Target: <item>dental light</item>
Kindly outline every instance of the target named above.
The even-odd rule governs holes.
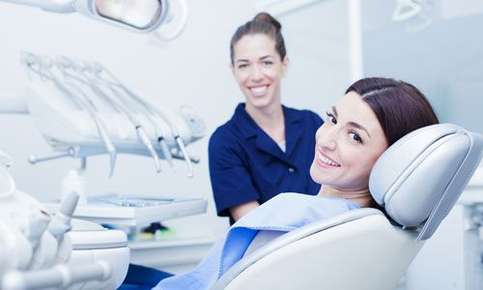
[[[177,18],[181,19],[176,24],[177,27],[167,36],[161,37],[164,39],[171,39],[177,36],[183,29],[185,25],[187,16],[187,8],[185,0],[176,0],[179,8],[175,15],[171,0],[0,0],[1,1],[24,5],[41,8],[42,10],[58,13],[73,13],[77,12],[96,20],[105,22],[134,31],[141,32],[150,32],[157,29],[162,25],[170,23],[173,19]]]

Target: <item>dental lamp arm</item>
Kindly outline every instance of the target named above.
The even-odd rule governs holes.
[[[0,1],[5,2],[40,8],[44,10],[53,12],[62,13],[72,13],[76,11],[74,5],[75,0],[0,0]]]
[[[0,0],[1,1],[21,5],[40,8],[46,11],[58,13],[73,13],[77,12],[90,18],[133,31],[140,32],[148,32],[156,30],[160,25],[164,24],[167,20],[169,6],[166,0],[134,0],[129,1],[109,0]],[[182,30],[184,24],[183,22],[178,29],[175,38]],[[161,34],[161,38],[170,40],[169,35],[165,38],[165,34]],[[183,17],[184,22],[186,17]]]

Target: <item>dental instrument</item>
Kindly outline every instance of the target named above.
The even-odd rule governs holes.
[[[142,124],[135,115],[130,113],[130,112],[122,103],[105,93],[92,82],[94,81],[88,78],[83,78],[82,70],[76,67],[73,61],[65,57],[60,57],[56,63],[58,68],[67,79],[73,80],[79,82],[88,87],[98,96],[105,99],[114,109],[126,116],[129,121],[132,125],[141,143],[145,145],[153,158],[156,170],[159,174],[161,170],[159,159],[159,157],[153,147],[144,129]],[[72,68],[77,74],[70,72]]]
[[[188,159],[193,163],[198,163],[200,158],[181,154],[179,142],[192,143],[205,135],[205,124],[195,112],[187,107],[182,107],[179,113],[157,110],[138,96],[134,99],[125,92],[133,92],[119,82],[118,86],[114,86],[112,80],[103,75],[99,78],[92,72],[93,68],[86,62],[76,62],[66,58],[54,58],[39,56],[28,52],[22,54],[22,63],[30,77],[30,84],[23,99],[26,103],[22,105],[20,99],[14,108],[24,107],[22,114],[29,113],[48,144],[57,152],[46,156],[30,156],[29,160],[32,164],[67,157],[75,158],[81,161],[81,167],[69,171],[62,183],[62,197],[73,191],[83,196],[81,205],[75,213],[76,217],[99,223],[106,223],[123,226],[139,228],[153,222],[206,212],[207,202],[202,198],[179,198],[171,197],[168,201],[164,197],[150,196],[138,196],[105,194],[87,198],[84,194],[84,184],[83,173],[86,169],[87,157],[102,154],[110,153],[106,145],[111,145],[115,153],[133,154],[146,156],[150,155],[148,148],[139,143],[139,137],[134,130],[125,130],[132,127],[132,122],[137,122],[145,128],[147,141],[153,143],[153,150],[165,159]],[[123,109],[134,117],[130,119],[123,114]],[[111,162],[111,175],[115,166]],[[48,207],[55,208],[59,207],[54,204]]]
[[[79,65],[75,64],[72,60],[64,57],[59,62],[65,72],[70,77],[80,81],[90,86],[90,87],[95,93],[108,101],[110,105],[124,114],[133,126],[140,141],[144,144],[154,160],[156,170],[159,174],[161,167],[159,160],[160,159],[153,146],[140,119],[127,108],[129,108],[128,104],[124,104],[121,98],[115,94],[111,96],[103,91],[98,81],[85,73],[85,69]],[[80,78],[68,72],[69,67],[73,69],[80,75]]]
[[[72,83],[62,83],[55,75],[51,69],[53,66],[51,62],[47,59],[41,61],[36,55],[25,53],[24,55],[23,62],[30,71],[35,73],[45,79],[50,81],[63,93],[67,96],[70,96],[72,101],[82,108],[86,110],[94,122],[98,133],[101,138],[110,157],[110,167],[109,176],[112,177],[114,171],[116,160],[116,149],[114,146],[112,141],[107,132],[106,125],[96,111],[96,107],[85,93],[76,85]],[[75,157],[71,155],[74,153],[78,153],[80,151],[73,148],[68,148],[65,153],[42,158],[31,157],[33,164],[38,162],[50,160],[68,156]],[[75,88],[79,94],[74,93],[68,86]]]
[[[187,164],[188,170],[188,177],[193,177],[193,166],[191,160],[191,158],[188,153],[184,142],[180,134],[178,129],[173,122],[170,121],[159,109],[155,108],[147,103],[126,87],[122,83],[117,77],[106,68],[99,64],[95,64],[97,68],[98,74],[100,76],[102,72],[106,73],[111,80],[112,85],[118,87],[128,95],[134,100],[146,109],[147,111],[163,120],[170,128],[175,141],[181,153]]]
[[[149,107],[145,106],[143,102],[139,102],[139,98],[135,98],[135,102],[131,102],[128,107],[136,107],[140,108],[137,113],[143,113],[144,115],[151,124],[155,130],[155,134],[157,137],[157,141],[160,147],[164,157],[167,161],[170,167],[174,167],[171,154],[166,139],[168,138],[162,125],[168,126],[163,121],[158,119],[157,121],[153,118],[152,113]],[[127,91],[123,90],[119,92],[119,88],[118,82],[115,83],[104,78],[101,75],[103,68],[99,65],[95,63],[92,65],[84,61],[83,66],[85,74],[90,74],[92,78],[102,83],[110,88],[111,92],[118,96],[119,99],[123,100],[123,92],[125,96]],[[126,97],[132,99],[132,95],[127,95]]]
[[[80,158],[108,153],[112,156],[121,153],[134,154],[146,156],[152,155],[149,151],[136,145],[134,139],[140,140],[135,130],[129,130],[132,124],[121,111],[118,106],[112,105],[111,99],[115,99],[147,130],[145,136],[156,146],[152,147],[158,155],[167,160],[184,158],[185,162],[197,163],[200,158],[189,156],[186,151],[182,154],[185,144],[193,142],[203,137],[205,133],[205,127],[204,123],[195,112],[187,107],[182,107],[179,113],[157,109],[145,101],[120,82],[116,83],[105,75],[98,77],[92,71],[96,69],[94,65],[85,65],[89,62],[74,63],[73,68],[68,69],[69,74],[86,81],[80,82],[65,75],[58,60],[56,64],[49,58],[39,56],[25,52],[22,57],[22,62],[30,76],[31,83],[24,99],[27,104],[21,104],[19,99],[14,107],[25,107],[23,114],[28,113],[34,118],[45,139],[58,153],[46,156],[30,156],[30,162],[34,163],[67,157]],[[99,139],[104,144],[104,148],[100,146]],[[193,167],[188,167],[191,175]],[[9,111],[1,111],[5,113],[13,113]],[[111,169],[115,168],[111,161]],[[64,126],[57,126],[60,122]],[[92,87],[88,82],[93,82]]]

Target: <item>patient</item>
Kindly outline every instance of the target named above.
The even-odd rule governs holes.
[[[157,272],[149,277],[148,269],[132,267],[124,285],[120,289],[152,289],[160,290],[181,289],[208,289],[236,262],[278,236],[313,222],[330,218],[356,208],[376,206],[368,190],[369,174],[378,157],[390,146],[404,135],[416,129],[439,122],[429,102],[417,88],[405,82],[384,78],[366,78],[358,81],[348,88],[345,95],[327,113],[327,118],[316,134],[316,144],[314,160],[310,169],[310,174],[313,180],[323,185],[318,197],[289,193],[280,194],[243,217],[229,229],[224,239],[215,244],[207,257],[192,271],[182,275],[172,276],[163,272]],[[138,279],[130,279],[136,275],[135,271],[142,271],[137,273]]]

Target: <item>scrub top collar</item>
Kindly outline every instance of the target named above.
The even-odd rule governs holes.
[[[245,139],[256,138],[256,146],[261,150],[281,160],[291,163],[288,158],[291,156],[298,142],[303,135],[304,129],[301,125],[302,121],[302,114],[295,110],[282,106],[284,116],[285,128],[286,150],[284,153],[272,138],[270,138],[256,123],[246,111],[244,103],[239,103],[232,118],[233,122]]]

